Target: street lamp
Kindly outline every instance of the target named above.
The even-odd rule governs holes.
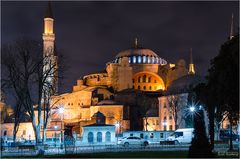
[[[166,131],[167,122],[165,121],[163,121],[162,124],[164,127],[164,131]]]
[[[195,107],[194,106],[190,106],[192,107],[189,107],[190,112],[194,112],[195,111]]]
[[[162,123],[162,124],[164,127],[164,133],[165,131],[164,136],[166,140],[166,134],[165,130],[166,132],[167,121],[165,119]]]
[[[192,118],[192,127],[194,127],[194,116],[195,110],[195,106],[190,106],[189,108]]]
[[[63,138],[64,140],[63,133],[63,125],[64,111],[64,107],[60,107],[58,110],[58,114],[59,112],[61,116],[61,139],[60,137],[61,141],[61,148],[63,148]]]
[[[58,126],[56,125],[54,125],[55,135],[55,140],[54,138],[55,142],[55,148],[56,146],[56,132],[58,128]]]

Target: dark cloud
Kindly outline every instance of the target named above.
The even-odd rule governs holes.
[[[56,41],[59,51],[67,57],[66,64],[71,67],[65,74],[64,84],[61,89],[62,92],[70,91],[78,78],[86,74],[104,69],[106,63],[114,59],[118,52],[132,46],[133,40],[135,36],[139,37],[140,44],[145,47],[153,50],[168,61],[172,63],[183,57],[188,63],[189,57],[189,49],[193,47],[193,56],[197,71],[201,75],[205,75],[210,63],[210,59],[217,55],[221,44],[229,37],[231,18],[232,11],[235,16],[235,28],[238,28],[239,1],[231,2],[79,2],[75,1],[73,2],[53,2],[52,5],[55,22]],[[43,18],[47,4],[47,2],[2,2],[1,33],[2,43],[10,42],[22,36],[27,36],[40,41],[43,29]]]

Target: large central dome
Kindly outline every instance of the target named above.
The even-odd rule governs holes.
[[[158,57],[158,55],[151,50],[149,49],[144,49],[138,48],[136,49],[130,49],[122,51],[119,53],[118,54],[116,57],[116,58],[125,57],[134,56],[132,55],[139,56],[149,56]]]
[[[167,61],[159,57],[156,53],[149,49],[143,48],[133,48],[131,49],[125,50],[118,53],[115,59],[116,64],[117,63],[124,57],[128,57],[129,59],[129,63],[132,64],[159,64],[163,65],[167,64]]]

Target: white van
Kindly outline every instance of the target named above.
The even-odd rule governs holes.
[[[178,129],[167,138],[167,141],[175,141],[175,144],[180,143],[191,143],[193,136],[193,132],[194,128],[185,128],[183,129]]]

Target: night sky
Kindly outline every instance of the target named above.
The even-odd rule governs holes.
[[[193,47],[193,59],[196,66],[196,70],[199,75],[206,75],[208,67],[210,66],[210,59],[217,55],[221,45],[226,41],[230,34],[231,14],[234,13],[235,25],[235,31],[238,30],[239,2],[233,2],[52,2],[52,7],[55,23],[55,31],[57,48],[66,58],[66,63],[69,67],[65,75],[64,84],[60,89],[61,92],[67,92],[72,90],[72,87],[81,76],[94,72],[100,71],[104,69],[107,62],[114,60],[117,53],[132,46],[134,38],[138,36],[140,45],[146,48],[150,48],[160,56],[165,59],[170,63],[175,63],[178,59],[182,58],[189,62],[189,50]],[[43,2],[1,2],[1,43],[4,44],[15,40],[21,37],[27,37],[37,40],[42,40],[43,24],[43,19],[47,5],[47,1]]]

